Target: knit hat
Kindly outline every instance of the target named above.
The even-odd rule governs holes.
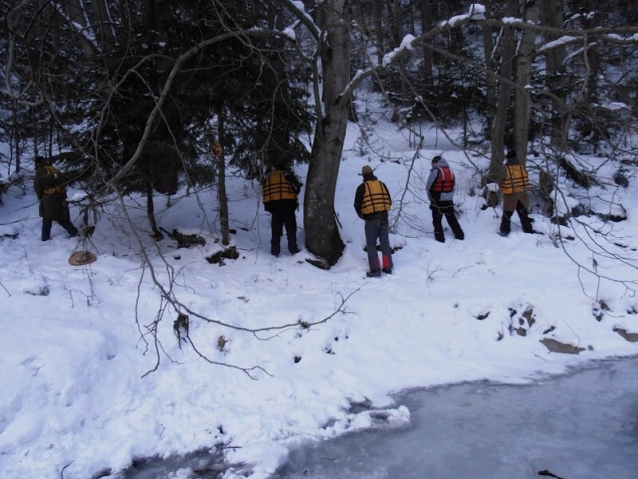
[[[508,152],[506,154],[506,159],[509,159],[516,158],[516,152],[513,150],[508,150]]]
[[[35,165],[42,165],[46,163],[46,159],[42,156],[37,156],[34,161]]]
[[[372,169],[369,165],[366,165],[362,167],[362,172],[361,170],[360,176],[364,176],[373,174],[373,170]]]
[[[432,163],[436,163],[442,159],[441,156],[440,156],[436,155],[438,156],[433,157],[431,161]]]

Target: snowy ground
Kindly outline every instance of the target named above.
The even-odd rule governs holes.
[[[205,236],[207,245],[177,250],[175,241],[166,239],[155,246],[149,236],[143,201],[130,201],[129,214],[137,229],[129,228],[121,211],[102,216],[90,241],[71,239],[55,224],[51,242],[39,242],[40,220],[28,170],[23,188],[13,187],[3,196],[0,211],[0,290],[3,324],[0,387],[0,477],[85,479],[126,469],[135,458],[179,454],[225,444],[227,461],[235,464],[224,477],[266,478],[286,459],[289,447],[306,440],[330,437],[369,426],[375,420],[366,408],[350,409],[354,403],[385,409],[390,420],[409,421],[409,411],[396,405],[389,394],[403,389],[482,379],[524,383],[540,373],[555,373],[587,360],[638,353],[638,345],[621,337],[638,333],[638,301],[632,289],[637,278],[638,187],[593,188],[585,199],[567,180],[561,182],[566,206],[586,202],[598,211],[616,214],[609,201],[623,204],[628,220],[604,223],[595,216],[579,217],[585,226],[561,227],[562,242],[555,239],[559,228],[537,213],[534,227],[544,235],[526,235],[515,227],[509,238],[497,236],[500,208],[484,209],[470,161],[484,167],[487,160],[457,152],[440,135],[428,134],[422,158],[411,164],[414,152],[409,140],[389,125],[374,136],[374,147],[386,160],[371,159],[370,149],[357,141],[358,130],[350,131],[340,171],[336,204],[346,248],[338,264],[326,272],[304,261],[311,254],[269,256],[269,217],[259,205],[258,185],[231,176],[228,187],[232,240],[241,256],[220,266],[205,259],[220,250],[213,189],[156,204],[158,221],[165,230]],[[393,195],[396,225],[390,241],[395,248],[395,275],[367,280],[363,225],[352,206],[361,167],[369,162]],[[432,156],[442,152],[457,174],[460,221],[467,239],[455,241],[448,230],[445,244],[434,242],[424,187]],[[189,312],[191,345],[178,345],[172,327],[178,311],[160,300],[160,286]],[[74,268],[66,262],[73,251],[88,249],[97,254],[97,263]],[[619,165],[590,157],[600,174],[612,177]],[[577,349],[579,354],[551,353],[549,339]],[[140,259],[138,238],[146,245],[151,268]],[[157,340],[149,333],[157,319]],[[75,223],[80,224],[77,207],[72,208]]]

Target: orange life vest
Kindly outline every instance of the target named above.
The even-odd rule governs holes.
[[[455,185],[455,177],[453,173],[449,167],[443,166],[441,167],[436,167],[439,171],[438,175],[431,188],[431,191],[435,193],[440,192],[453,192]]]
[[[365,188],[361,208],[361,213],[364,215],[386,211],[390,211],[391,207],[391,199],[388,191],[384,184],[379,180],[368,180],[364,182]]]
[[[526,192],[529,188],[528,174],[524,167],[520,164],[516,164],[512,165],[505,165],[505,175],[500,186],[503,194],[511,194]]]
[[[285,178],[285,172],[282,170],[275,170],[268,176],[264,182],[262,190],[263,199],[263,203],[267,203],[273,201],[288,199],[293,200],[297,199],[297,192],[292,183]]]

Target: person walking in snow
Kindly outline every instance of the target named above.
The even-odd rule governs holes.
[[[265,210],[271,214],[271,254],[277,258],[280,253],[280,242],[284,227],[286,231],[289,252],[293,255],[299,252],[297,241],[297,234],[296,211],[299,206],[298,197],[302,184],[294,173],[281,166],[277,166],[266,177],[262,185],[262,198]]]
[[[35,167],[34,189],[39,201],[39,214],[42,218],[41,241],[48,241],[51,236],[51,230],[53,221],[58,222],[68,233],[70,237],[75,237],[78,233],[77,229],[70,220],[70,215],[66,192],[64,186],[67,181],[61,174],[59,170],[51,165],[44,157],[38,156],[35,160]]]
[[[448,164],[441,156],[435,156],[431,162],[432,168],[426,184],[427,191],[430,202],[430,209],[432,213],[432,221],[435,239],[441,243],[445,242],[445,238],[441,219],[445,216],[456,240],[464,240],[465,235],[455,215],[453,199],[455,184],[455,177]]]
[[[522,229],[526,233],[534,233],[530,219],[528,215],[528,210],[530,202],[527,192],[529,188],[528,174],[525,168],[520,162],[513,150],[509,150],[506,155],[506,162],[504,168],[504,176],[500,184],[500,189],[503,196],[503,214],[498,234],[504,237],[509,235],[511,228],[511,218],[515,210],[521,222]]]
[[[358,186],[355,194],[354,207],[358,216],[365,220],[365,228],[366,246],[370,270],[366,273],[368,277],[379,277],[382,271],[387,274],[392,274],[393,265],[391,248],[389,241],[389,225],[388,214],[392,204],[389,192],[385,184],[376,178],[371,167],[367,165],[362,168],[363,183]],[[382,262],[379,261],[376,244],[378,238],[380,243],[382,256]]]

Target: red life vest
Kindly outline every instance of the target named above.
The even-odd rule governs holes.
[[[455,185],[455,177],[452,171],[446,165],[441,167],[436,167],[439,171],[436,179],[431,187],[431,191],[435,193],[444,192],[453,192]]]

